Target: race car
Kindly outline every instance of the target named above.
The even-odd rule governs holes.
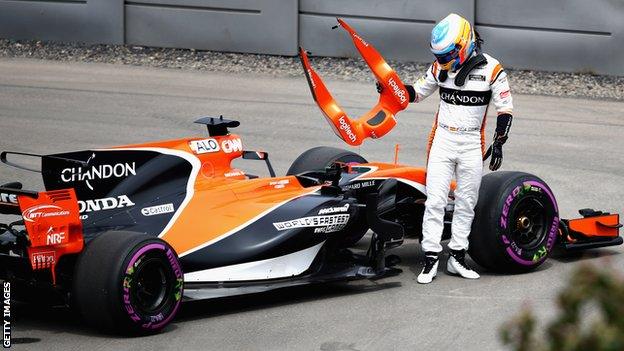
[[[426,191],[426,169],[395,163],[368,162],[363,156],[347,150],[321,146],[303,152],[293,163],[284,177],[275,175],[267,152],[244,150],[241,137],[229,131],[241,123],[221,117],[204,117],[195,122],[207,126],[208,137],[197,137],[47,155],[5,151],[0,154],[1,163],[41,173],[46,191],[26,191],[18,181],[0,186],[0,214],[19,216],[13,221],[0,225],[0,279],[12,282],[13,298],[43,300],[54,296],[61,303],[74,306],[86,321],[99,329],[134,334],[156,333],[173,321],[182,301],[240,295],[299,285],[361,279],[376,279],[400,273],[396,266],[400,258],[387,252],[403,243],[406,237],[420,238]],[[541,265],[556,246],[571,250],[621,244],[619,215],[584,209],[582,219],[560,220],[556,199],[548,185],[538,177],[522,172],[495,172],[483,177],[470,243],[470,257],[485,269],[506,273],[527,272]],[[393,116],[404,107],[401,81],[369,44],[353,31],[349,33],[368,54],[380,83],[386,88],[374,110],[355,122],[342,113],[301,50],[302,60],[314,96],[337,135],[356,146],[366,137],[380,137],[397,124]],[[259,177],[232,166],[232,161],[240,158],[265,162],[270,177]],[[449,195],[444,238],[449,239],[453,209],[453,185]],[[19,161],[22,157],[39,159],[40,167],[32,168]],[[366,237],[369,250],[362,252],[351,248]]]
[[[374,279],[398,273],[399,258],[386,252],[402,243],[405,237],[420,237],[425,198],[425,169],[398,164],[369,162],[355,152],[329,147],[317,147],[304,152],[295,160],[285,176],[276,176],[266,152],[244,150],[241,137],[228,131],[240,123],[220,117],[197,120],[208,127],[209,136],[49,155],[2,152],[0,161],[20,168],[19,157],[39,157],[45,192],[22,191],[20,183],[10,183],[0,187],[0,213],[20,216],[15,222],[0,225],[0,279],[11,281],[17,298],[57,296],[61,303],[74,305],[85,319],[99,329],[141,334],[157,332],[172,321],[182,301],[252,293],[291,286],[341,280]],[[484,176],[470,244],[470,255],[481,267],[498,272],[527,272],[542,264],[557,244],[568,250],[621,244],[618,215],[586,210],[582,219],[560,221],[556,199],[547,184],[534,175],[518,172],[497,172]],[[262,178],[232,167],[231,161],[240,158],[264,161],[271,176]],[[348,249],[364,237],[369,228],[373,230],[366,253]],[[446,228],[451,224],[453,196],[450,192]]]

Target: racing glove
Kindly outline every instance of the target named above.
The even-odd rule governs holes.
[[[503,144],[495,140],[491,147],[491,153],[492,151],[489,168],[491,171],[495,171],[499,169],[502,164],[503,157],[502,146]]]
[[[491,151],[492,152],[491,157],[489,168],[491,171],[495,171],[499,169],[502,164],[503,157],[502,146],[507,140],[512,121],[512,114],[504,113],[497,116],[497,124],[495,132],[494,140]]]
[[[416,98],[416,95],[414,87],[411,85],[406,85],[408,84],[404,85],[408,93],[409,98],[408,101],[410,102],[414,102]],[[376,84],[376,88],[377,92],[381,94],[383,90],[383,86],[377,81]]]
[[[376,84],[376,89],[379,94],[381,94],[383,90],[383,87],[380,82],[377,81]]]
[[[497,120],[497,125],[496,125],[494,141],[498,141],[502,145],[507,141],[509,132],[512,122],[512,115],[508,113],[503,113],[498,115]]]

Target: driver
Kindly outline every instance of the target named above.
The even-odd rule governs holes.
[[[495,171],[502,165],[502,147],[507,139],[512,120],[512,99],[506,73],[499,62],[489,55],[480,52],[481,41],[467,20],[453,12],[440,21],[432,30],[430,48],[435,58],[425,75],[412,86],[406,85],[412,103],[421,101],[438,89],[441,100],[429,138],[426,185],[427,197],[423,222],[423,234],[422,247],[425,254],[424,266],[416,281],[423,284],[430,283],[436,275],[442,247],[440,243],[444,225],[444,217],[452,179],[456,177],[456,188],[454,192],[454,212],[452,222],[452,236],[449,244],[450,256],[447,262],[448,273],[470,279],[476,279],[480,276],[466,264],[465,257],[481,180],[485,150],[485,116],[491,99],[498,114],[491,154],[490,170]]]

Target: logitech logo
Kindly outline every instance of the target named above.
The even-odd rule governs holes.
[[[401,103],[406,103],[407,99],[405,95],[405,91],[399,87],[396,81],[391,77],[388,81],[389,85],[392,87],[394,95],[395,95],[400,99]]]
[[[340,128],[342,130],[346,133],[349,139],[354,143],[357,139],[356,135],[353,132],[350,125],[345,121],[345,117],[344,115],[339,118]]]

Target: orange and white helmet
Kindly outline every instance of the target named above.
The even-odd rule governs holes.
[[[431,35],[431,39],[430,48],[442,70],[456,71],[462,64],[468,60],[474,51],[476,46],[474,30],[468,21],[464,18],[456,14],[451,13],[434,26]]]

